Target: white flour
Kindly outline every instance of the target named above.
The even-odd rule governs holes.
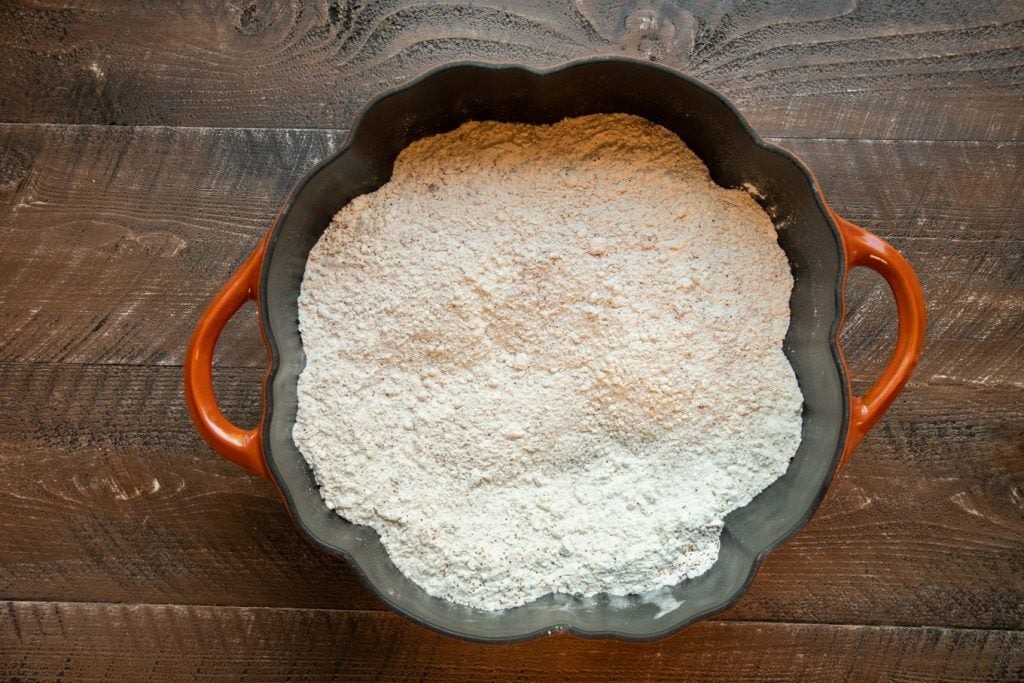
[[[451,133],[418,141],[399,155],[391,182],[372,194],[359,197],[339,212],[309,256],[299,303],[299,321],[307,363],[301,375],[294,439],[317,476],[325,502],[348,520],[376,528],[395,566],[433,596],[488,610],[517,606],[552,591],[578,595],[639,593],[704,573],[717,558],[722,519],[783,474],[800,441],[802,396],[781,345],[788,326],[791,274],[770,219],[747,193],[714,185],[700,160],[675,135],[640,118],[597,114],[545,127],[472,122]]]

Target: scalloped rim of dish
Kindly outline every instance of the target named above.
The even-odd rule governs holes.
[[[269,469],[295,523],[312,543],[332,554],[346,559],[366,586],[391,609],[416,623],[442,634],[473,642],[514,643],[556,633],[569,633],[591,639],[612,638],[640,642],[660,639],[731,607],[746,593],[763,559],[806,525],[815,512],[828,489],[839,463],[847,436],[850,412],[849,381],[838,341],[838,334],[843,318],[843,266],[835,286],[836,312],[829,331],[829,349],[835,362],[842,387],[843,416],[837,445],[828,468],[830,474],[796,523],[786,531],[765,541],[750,557],[746,578],[739,587],[712,606],[671,623],[664,628],[643,633],[624,632],[612,629],[589,630],[561,618],[537,628],[507,636],[483,636],[438,625],[405,608],[369,578],[355,555],[319,536],[305,523],[292,491],[284,484],[279,468],[272,457],[266,457],[272,420],[263,419],[264,454]],[[845,263],[845,254],[842,240],[812,173],[797,157],[784,148],[763,140],[730,101],[710,86],[681,72],[653,63],[631,58],[608,56],[569,61],[550,68],[534,68],[516,64],[463,61],[450,62],[432,69],[371,99],[355,117],[344,144],[307,172],[293,188],[272,227],[260,272],[259,297],[260,318],[272,362],[264,382],[265,402],[264,417],[270,416],[273,409],[273,383],[281,367],[281,356],[271,328],[267,299],[267,276],[271,254],[280,235],[282,224],[300,194],[315,175],[348,151],[359,136],[362,122],[381,103],[450,69],[470,67],[493,71],[520,71],[540,78],[594,63],[629,63],[661,71],[705,92],[724,104],[754,144],[781,157],[797,169],[807,184],[806,188],[833,234],[841,262]],[[385,557],[387,553],[376,532],[367,526],[369,532]],[[729,513],[724,520],[723,534],[729,528]],[[477,610],[491,618],[500,613]]]

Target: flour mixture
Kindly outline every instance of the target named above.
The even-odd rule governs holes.
[[[309,256],[299,301],[299,322],[307,363],[301,375],[294,439],[314,470],[326,504],[349,521],[374,527],[396,567],[433,596],[487,610],[513,607],[554,591],[574,595],[640,593],[702,574],[717,558],[722,520],[784,473],[800,441],[802,397],[781,345],[788,326],[792,275],[770,219],[746,192],[717,187],[700,160],[671,132],[634,116],[597,114],[546,126],[469,122],[453,132],[415,142],[398,157],[391,182],[340,210]]]

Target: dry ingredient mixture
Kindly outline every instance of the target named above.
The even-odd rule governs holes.
[[[782,351],[792,279],[771,220],[745,191],[724,189],[710,180],[706,167],[674,134],[639,117],[595,114],[544,127],[479,121],[412,144],[397,158],[392,181],[341,209],[309,256],[299,301],[299,319],[305,354],[294,439],[314,471],[327,505],[352,522],[374,527],[397,568],[432,595],[487,611],[515,606],[552,592],[576,595],[643,593],[706,572],[717,558],[722,519],[783,474],[800,441],[802,399],[793,371]]]

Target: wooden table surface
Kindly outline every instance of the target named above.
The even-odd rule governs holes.
[[[0,1],[0,584],[0,676],[23,681],[52,678],[315,680],[337,675],[354,679],[705,678],[1018,678],[1024,676],[1024,6],[1020,1],[891,3],[884,0],[750,3],[583,0],[507,2],[142,2]],[[767,560],[746,596],[732,609],[664,640],[643,645],[557,636],[512,646],[484,646],[441,637],[387,611],[344,563],[313,548],[297,533],[271,485],[218,458],[196,434],[184,405],[181,382],[184,344],[207,301],[258,242],[295,179],[341,144],[354,114],[371,96],[444,62],[469,58],[544,66],[595,53],[639,55],[696,75],[732,99],[760,134],[795,151],[812,167],[836,211],[889,239],[914,264],[929,300],[929,334],[921,364],[904,393],[843,469],[810,525]],[[880,372],[894,339],[894,306],[880,277],[858,271],[850,278],[848,319],[841,338],[861,390]],[[265,358],[252,310],[232,322],[217,352],[216,389],[229,417],[249,426],[257,420]]]

